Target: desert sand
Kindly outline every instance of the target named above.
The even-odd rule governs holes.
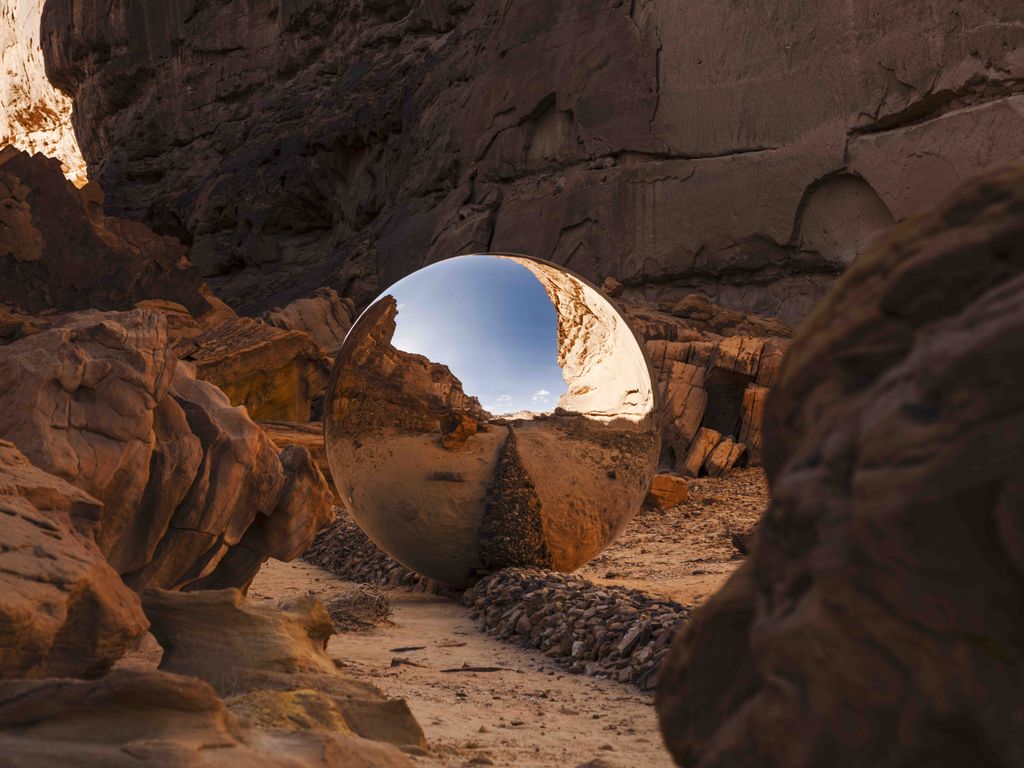
[[[385,591],[394,606],[390,621],[367,631],[341,633],[329,640],[328,653],[347,674],[373,683],[390,696],[404,698],[425,730],[432,755],[415,759],[423,766],[494,766],[550,767],[603,766],[666,768],[673,765],[659,735],[652,699],[634,686],[570,674],[543,655],[487,636],[468,618],[465,608],[452,599],[393,589]],[[725,479],[692,480],[690,498],[677,508],[665,512],[646,510],[636,517],[618,541],[578,573],[600,583],[621,584],[695,604],[714,591],[738,565],[740,557],[730,540],[732,532],[746,530],[755,522],[767,499],[761,470],[742,470]],[[311,592],[326,601],[353,588],[352,584],[307,563],[267,561],[248,592],[251,600],[281,601]]]

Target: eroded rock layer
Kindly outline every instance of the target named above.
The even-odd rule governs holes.
[[[1021,638],[1024,634],[1024,531],[1022,527],[1024,436],[1024,168],[1017,167],[970,183],[934,213],[906,222],[862,257],[810,317],[781,368],[765,422],[765,462],[773,497],[745,564],[693,620],[675,645],[661,676],[658,707],[667,744],[680,763],[705,768],[755,766],[970,765],[1015,766],[1024,758]]]
[[[92,175],[107,188],[109,212],[145,220],[160,232],[178,234],[191,245],[191,259],[232,304],[265,309],[329,284],[364,306],[381,288],[425,263],[461,252],[512,251],[547,258],[593,279],[620,278],[629,296],[674,298],[702,288],[724,305],[798,321],[880,228],[927,207],[979,170],[1020,157],[1024,148],[1024,7],[1014,0],[839,4],[786,0],[771,7],[704,0],[683,4],[664,0],[563,2],[303,0],[153,3],[48,0],[41,29],[48,74],[75,99],[75,126]]]
[[[59,765],[68,768],[91,768],[100,765],[110,768],[170,768],[181,766],[260,768],[411,768],[412,762],[391,746],[374,743],[343,732],[304,731],[253,728],[230,713],[210,685],[196,678],[153,671],[117,670],[98,680],[49,679],[36,681],[0,680],[0,743],[5,765],[11,768],[34,768]]]
[[[12,441],[34,464],[83,490],[103,504],[97,536],[99,549],[132,587],[245,586],[268,554],[288,559],[299,555],[330,517],[330,491],[305,448],[291,445],[281,453],[264,432],[212,384],[197,379],[189,364],[178,362],[170,348],[166,319],[157,312],[137,310],[121,313],[84,312],[67,316],[58,326],[0,347],[0,438]]]
[[[97,500],[67,482],[32,465],[14,445],[0,439],[0,638],[0,678],[95,675],[108,669],[148,627],[137,596],[123,584],[96,544],[102,506]]]
[[[625,315],[643,341],[662,392],[662,467],[687,476],[724,475],[739,463],[760,464],[764,406],[793,331],[781,322],[718,307],[697,295],[690,295],[680,300],[655,306],[644,303],[627,302],[620,304]]]

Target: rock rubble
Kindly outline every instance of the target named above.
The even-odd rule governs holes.
[[[583,578],[540,569],[509,568],[484,578],[462,596],[462,601],[487,632],[496,637],[540,650],[572,672],[633,683],[644,690],[654,689],[662,660],[668,652],[676,632],[690,614],[689,609],[681,604],[622,587],[597,585]]]
[[[344,579],[358,583],[405,588],[415,592],[438,593],[450,593],[448,588],[418,574],[397,562],[381,551],[355,523],[348,512],[342,508],[335,508],[335,520],[316,536],[311,547],[303,554],[303,559]]]

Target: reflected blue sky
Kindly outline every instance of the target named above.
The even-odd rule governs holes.
[[[538,412],[551,411],[567,388],[557,361],[557,314],[542,285],[527,269],[512,261],[491,256],[463,256],[434,264],[396,283],[388,292],[398,301],[397,330],[392,342],[398,349],[426,356],[434,362],[444,363],[462,382],[466,393],[478,397],[484,408],[496,415],[528,410]]]

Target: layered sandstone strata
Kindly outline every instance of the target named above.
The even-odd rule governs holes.
[[[158,313],[136,310],[124,313],[86,312],[69,316],[60,325],[0,347],[0,438],[12,441],[37,466],[77,486],[102,504],[97,544],[116,571],[133,587],[245,586],[266,556],[297,557],[331,516],[329,489],[304,448],[293,445],[281,453],[265,433],[213,385],[197,379],[188,364],[178,362],[170,347],[166,320]]]
[[[48,0],[42,22],[43,47],[52,81],[72,95],[82,151],[107,191],[109,212],[139,219],[190,242],[190,258],[232,304],[266,310],[328,284],[363,306],[387,285],[425,263],[462,252],[509,251],[547,258],[596,281],[612,274],[624,284],[626,298],[675,299],[701,289],[719,304],[793,321],[803,318],[836,276],[863,251],[878,229],[930,206],[968,176],[1024,153],[1024,9],[1017,0],[850,4],[785,0],[772,6],[717,2],[470,2],[322,0],[315,2],[132,3],[125,0]]]
[[[684,629],[662,671],[657,703],[666,742],[680,764],[702,766],[1017,765],[1024,751],[1020,689],[1024,551],[1022,462],[1024,458],[1024,169],[1017,167],[972,182],[934,212],[901,225],[864,255],[816,310],[793,343],[778,376],[765,422],[765,464],[773,496],[746,562]]]

